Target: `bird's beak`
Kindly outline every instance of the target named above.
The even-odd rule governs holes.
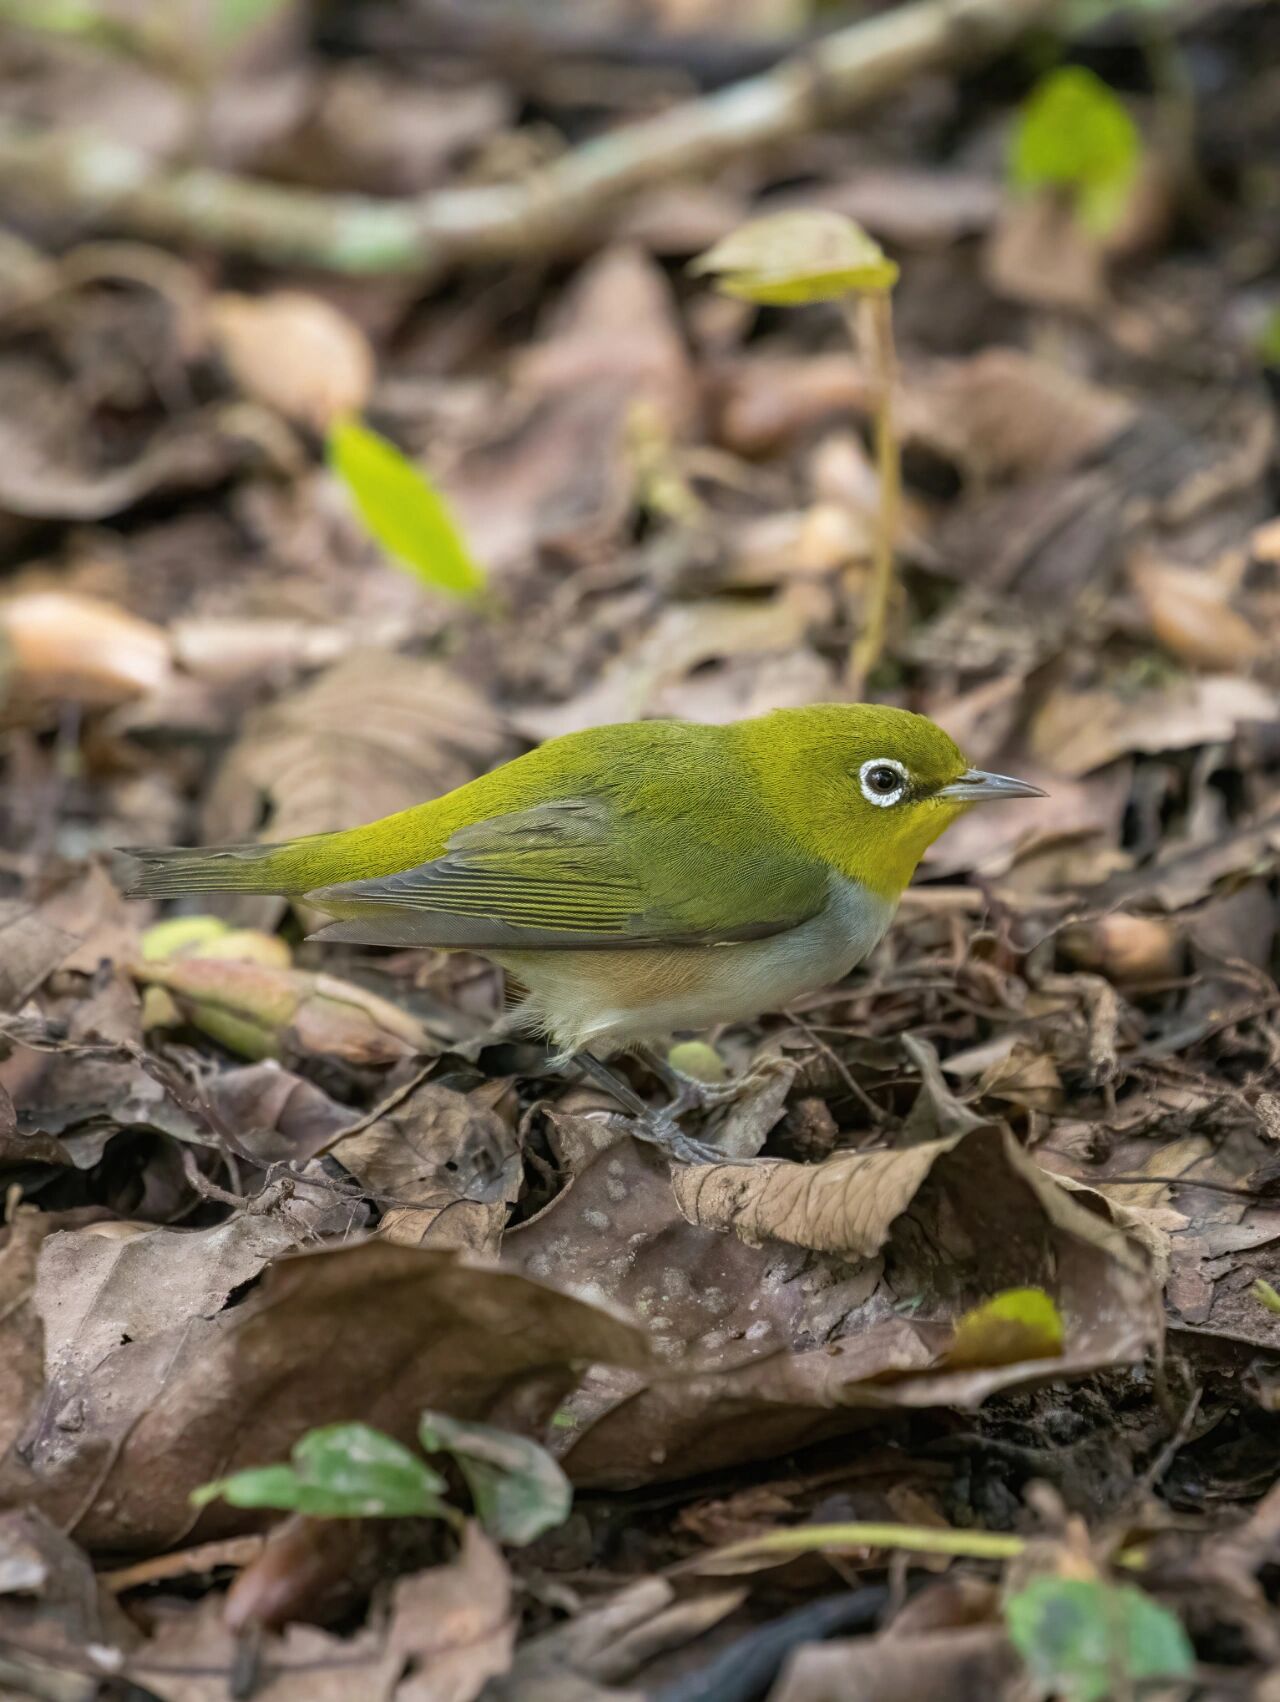
[[[934,796],[971,803],[1030,797],[1042,797],[1047,795],[1042,789],[1028,782],[1012,777],[969,768],[956,780],[940,788]]]

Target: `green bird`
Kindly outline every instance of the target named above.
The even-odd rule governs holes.
[[[457,949],[481,953],[503,967],[524,989],[501,1031],[540,1034],[609,1088],[642,1122],[636,1131],[683,1160],[722,1156],[683,1134],[676,1117],[695,1096],[689,1083],[668,1110],[656,1114],[600,1060],[683,1031],[754,1018],[841,979],[879,943],[926,848],[960,815],[978,803],[1044,795],[1024,781],[971,768],[949,735],[924,716],[882,706],[833,704],[781,710],[728,725],[649,721],[599,727],[557,738],[438,798],[363,826],[273,844],[132,849],[124,853],[127,896],[151,899],[214,891],[285,895],[333,918],[315,937],[348,943]]]

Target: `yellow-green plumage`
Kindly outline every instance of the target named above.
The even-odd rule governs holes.
[[[601,1035],[614,1044],[670,1026],[689,1026],[763,1010],[771,1001],[771,973],[780,999],[846,970],[878,939],[927,845],[973,800],[943,794],[967,775],[956,745],[931,721],[899,710],[866,705],[819,705],[722,726],[649,721],[598,728],[557,739],[438,799],[364,826],[277,845],[134,852],[129,891],[137,897],[220,890],[302,896],[335,919],[322,938],[477,949],[512,967],[530,989],[529,1017],[567,1047]],[[859,773],[879,758],[903,775],[903,796],[884,808],[868,796]]]

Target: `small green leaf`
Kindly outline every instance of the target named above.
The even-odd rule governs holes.
[[[1093,233],[1105,236],[1118,221],[1140,164],[1141,142],[1136,125],[1115,93],[1089,69],[1066,65],[1041,78],[1023,105],[1012,138],[1009,167],[1014,186],[1026,190],[1055,186],[1072,191],[1076,216]]]
[[[1194,1650],[1177,1618],[1134,1586],[1111,1585],[1101,1580],[1042,1576],[1009,1598],[1004,1607],[1008,1635],[1044,1694],[1058,1694],[1072,1702],[1101,1702],[1140,1681],[1189,1677],[1194,1667]]]
[[[471,556],[454,519],[441,496],[393,444],[355,419],[338,420],[328,433],[327,452],[330,465],[344,483],[368,531],[385,550],[412,571],[426,586],[461,597],[472,597],[484,588],[485,574]]]
[[[1063,1319],[1053,1299],[1042,1289],[1029,1287],[1005,1290],[966,1313],[956,1324],[954,1338],[945,1360],[948,1368],[988,1368],[1031,1360],[1061,1357],[1064,1338]]]
[[[1251,1291],[1254,1297],[1270,1312],[1280,1314],[1280,1293],[1270,1282],[1258,1277],[1253,1284]]]
[[[510,1546],[524,1546],[568,1518],[573,1492],[564,1472],[551,1456],[534,1441],[491,1426],[461,1422],[437,1413],[425,1412],[420,1420],[419,1437],[427,1453],[446,1452],[454,1456],[471,1492],[477,1516],[489,1535]]]
[[[282,7],[283,0],[216,0],[212,20],[215,39],[220,47],[227,48],[238,42],[256,27],[263,23]]]
[[[152,925],[141,933],[142,959],[149,961],[162,960],[206,944],[230,932],[229,924],[222,919],[211,915],[173,917]]]
[[[1257,339],[1257,347],[1259,355],[1265,366],[1280,367],[1280,306],[1276,306],[1269,314]]]
[[[762,304],[794,305],[839,299],[850,294],[883,293],[895,285],[899,268],[852,219],[819,208],[773,214],[744,224],[691,263],[688,270],[695,275],[714,275],[721,292]]]
[[[446,1487],[443,1479],[414,1454],[392,1438],[364,1424],[338,1424],[311,1431],[292,1450],[292,1463],[247,1470],[197,1488],[190,1496],[197,1508],[218,1497],[239,1507],[269,1507],[323,1517],[385,1517],[437,1515],[445,1511],[439,1498]]]

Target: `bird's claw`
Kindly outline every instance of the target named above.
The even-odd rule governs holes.
[[[635,1138],[660,1149],[674,1162],[685,1164],[726,1163],[727,1155],[715,1146],[687,1134],[677,1121],[677,1109],[674,1105],[630,1120],[629,1129]]]

